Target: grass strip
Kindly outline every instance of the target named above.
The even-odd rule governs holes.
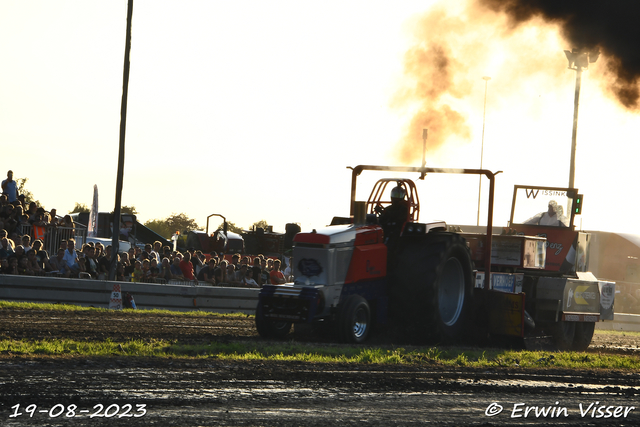
[[[107,308],[89,307],[67,304],[32,303],[26,302],[16,302],[0,301],[0,310],[5,309],[35,310],[44,311],[86,311],[109,312],[117,312]],[[247,317],[248,315],[244,313],[219,313],[196,310],[186,311],[177,311],[153,309],[143,309],[137,310],[129,309],[117,310],[121,313],[132,313],[146,315],[156,315],[160,314],[164,315],[187,316],[206,316],[229,317]]]
[[[101,342],[84,342],[69,340],[43,340],[33,341],[1,340],[0,345],[0,354],[18,356],[125,356],[172,358],[209,358],[244,361],[260,360],[326,363],[336,363],[434,365],[453,367],[490,368],[518,367],[523,368],[611,369],[624,370],[640,370],[640,358],[635,356],[571,352],[519,351],[496,349],[467,349],[428,347],[408,350],[404,348],[385,349],[365,347],[332,346],[322,347],[295,343],[263,344],[236,342],[232,343],[186,344],[161,340],[116,342],[109,340]]]

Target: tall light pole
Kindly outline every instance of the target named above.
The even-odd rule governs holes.
[[[484,138],[485,128],[486,110],[487,90],[488,86],[488,82],[492,77],[485,76],[481,78],[486,81],[485,82],[484,106],[483,115],[483,125],[481,145],[480,168],[481,170],[483,167],[483,154]],[[478,201],[477,220],[477,224],[479,227],[480,209],[481,193],[482,175],[479,175],[479,188]]]
[[[581,85],[581,78],[583,69],[588,69],[588,63],[595,63],[599,56],[599,50],[596,48],[590,51],[583,49],[578,49],[574,48],[572,51],[564,50],[566,56],[569,63],[568,68],[576,71],[576,78],[574,102],[574,108],[572,138],[569,183],[569,188],[574,188],[575,168],[576,145],[578,116],[579,100]]]

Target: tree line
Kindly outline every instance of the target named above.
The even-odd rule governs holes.
[[[199,226],[196,221],[184,213],[173,213],[165,219],[156,219],[148,220],[142,224],[158,234],[168,239],[177,231],[185,235],[190,231],[201,230],[204,228]],[[39,206],[44,208],[41,204],[25,186],[28,180],[27,178],[18,178],[16,181],[18,194],[24,194],[26,203],[28,204],[33,201]],[[76,202],[74,208],[68,213],[70,214],[90,212],[90,207],[85,204]],[[121,214],[139,215],[137,210],[134,206],[121,205]],[[232,222],[227,222],[227,230],[239,234],[244,230]],[[267,228],[268,224],[266,220],[260,220],[253,223],[249,229],[256,228]],[[223,228],[223,223],[220,223],[213,231]]]
[[[175,232],[179,232],[183,236],[190,231],[201,230],[204,228],[197,224],[196,220],[183,213],[174,213],[163,219],[151,219],[142,224],[168,240]],[[89,213],[90,209],[87,205],[76,202],[74,209],[69,214],[88,212]],[[137,215],[139,211],[133,206],[122,205],[121,208],[121,213],[125,214]],[[227,222],[227,230],[239,234],[244,230],[232,222]],[[250,228],[267,228],[268,224],[266,220],[255,221]],[[223,222],[218,225],[218,227],[211,230],[223,229]]]

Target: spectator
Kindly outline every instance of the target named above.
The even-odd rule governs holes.
[[[61,221],[59,221],[59,225],[60,227],[64,227],[72,229],[75,229],[75,224],[73,220],[70,215],[65,215]]]
[[[47,217],[42,208],[38,208],[38,212],[36,213],[35,218],[32,224],[32,228],[33,232],[34,240],[37,239],[44,241],[46,235],[47,227],[49,224]]]
[[[245,276],[242,281],[242,285],[243,287],[254,288],[259,288],[260,286],[253,278],[253,273],[251,269],[247,269],[246,272]]]
[[[59,223],[58,227],[59,227],[58,231],[60,236],[64,239],[70,240],[74,238],[75,234],[75,224],[73,220],[70,215],[65,215]]]
[[[98,266],[96,261],[94,258],[95,248],[89,245],[90,244],[85,244],[82,249],[82,254],[79,256],[84,259],[85,270],[92,278],[97,279],[98,273]]]
[[[32,249],[35,251],[38,264],[45,272],[49,272],[54,270],[51,265],[49,261],[49,255],[46,251],[42,249],[43,247],[43,242],[38,239],[33,241]]]
[[[25,213],[28,217],[28,223],[31,224],[36,221],[36,216],[38,207],[36,203],[34,202],[30,202],[28,207],[25,212]]]
[[[191,255],[188,251],[184,254],[182,262],[180,261],[179,265],[183,275],[186,280],[194,281],[195,280],[197,281],[194,276],[194,272],[193,265],[191,262]]]
[[[249,269],[247,264],[241,264],[240,266],[240,270],[235,272],[235,278],[237,282],[241,285],[244,281],[248,272],[253,272]]]
[[[254,280],[259,286],[262,286],[261,274],[261,270],[260,263],[261,261],[259,257],[255,257],[253,261],[253,267],[251,268],[253,281]]]
[[[200,250],[196,250],[198,251],[192,252],[192,264],[194,265],[195,275],[199,274],[200,270],[205,267],[207,263],[205,255]]]
[[[210,258],[209,262],[200,271],[197,276],[198,282],[205,282],[211,285],[216,285],[215,276],[216,263],[215,258]]]
[[[158,265],[162,264],[161,263],[162,247],[162,243],[158,241],[155,241],[153,245],[153,249],[151,253],[156,260]]]
[[[43,268],[38,261],[36,257],[36,251],[33,249],[31,249],[26,252],[27,265],[34,275],[42,275],[44,274],[44,270]]]
[[[34,273],[29,266],[28,260],[26,256],[24,256],[18,260],[18,274],[21,275],[34,275]]]
[[[125,281],[124,270],[124,266],[119,260],[116,265],[116,275],[115,280],[118,281]]]
[[[246,265],[248,266],[250,264],[248,256],[243,256],[240,261],[240,265]]]
[[[135,268],[133,264],[131,262],[129,258],[129,252],[123,252],[121,255],[121,263],[123,267],[125,279],[125,281],[129,281],[130,278]],[[107,246],[107,251],[111,250],[111,245]]]
[[[49,262],[53,271],[58,271],[60,275],[66,277],[70,277],[71,270],[67,268],[65,259],[64,258],[66,250],[61,248],[59,248],[56,257],[51,258]]]
[[[151,282],[156,282],[156,278],[159,276],[160,270],[158,266],[158,261],[157,263],[156,258],[151,258],[150,262],[149,263],[149,267],[150,275],[149,273],[150,281]]]
[[[15,251],[16,246],[21,243],[21,240],[18,235],[16,231],[15,230],[10,233],[9,238],[11,244]]]
[[[283,271],[284,276],[287,281],[293,281],[293,257],[289,257],[288,264],[287,268]]]
[[[227,270],[225,283],[229,285],[235,286],[240,284],[240,282],[236,277],[236,272],[232,263],[227,266]]]
[[[13,173],[11,169],[7,173],[7,179],[3,180],[1,184],[2,190],[2,194],[7,196],[8,203],[12,203],[17,201],[18,197],[17,190],[17,183],[13,179]]]
[[[23,208],[20,204],[14,208],[13,213],[13,219],[15,223],[13,230],[11,230],[11,234],[20,232],[20,226],[23,225],[28,225],[28,218],[24,213]]]
[[[142,269],[142,279],[141,281],[145,283],[151,283],[152,281],[151,273],[150,268],[150,263],[149,259],[143,259],[141,264],[142,266],[141,271]]]
[[[75,239],[71,238],[67,240],[67,248],[64,253],[64,259],[66,263],[66,267],[71,271],[71,275],[76,276],[80,271],[80,269],[78,261],[78,257],[75,250]]]
[[[120,222],[120,226],[119,237],[120,239],[125,241],[129,241],[129,237],[133,228],[129,227],[124,223]]]
[[[172,275],[172,279],[179,280],[184,280],[184,276],[180,267],[180,258],[176,256],[175,258],[174,256],[173,262],[170,267],[170,270]]]
[[[15,209],[13,205],[8,205],[4,210],[5,215],[4,220],[4,229],[8,231],[6,232],[8,233],[14,230],[17,224],[17,222],[15,219],[15,213],[14,211]]]
[[[220,284],[227,282],[227,277],[226,279],[227,273],[228,263],[226,260],[222,259],[218,265],[214,270],[215,281],[216,285],[222,285]]]
[[[9,262],[7,258],[5,257],[1,258],[0,259],[0,274],[10,274],[9,266]]]
[[[21,245],[17,245],[15,248],[15,255],[18,259],[19,262],[26,254],[23,246]]]
[[[275,260],[273,263],[273,269],[269,272],[270,276],[271,284],[278,285],[286,283],[286,282],[285,278],[283,274],[280,270],[280,260]]]
[[[152,257],[155,258],[155,256],[152,256],[151,251],[152,253],[152,248],[151,244],[144,244],[144,249],[137,258],[138,259],[142,261],[142,260],[146,259],[150,260]]]
[[[31,240],[29,235],[26,235],[22,236],[21,240],[24,251],[27,252],[31,249]]]
[[[232,263],[230,264],[234,267],[234,271],[238,271],[240,267],[239,268],[239,263],[240,255],[238,254],[233,254],[232,259]]]
[[[263,258],[260,260],[261,266],[260,281],[261,285],[268,284],[270,284],[270,276],[269,271],[267,268],[267,260]]]
[[[0,257],[3,258],[8,258],[13,255],[15,254],[15,253],[6,236],[6,232],[7,231],[1,230],[4,231],[4,236],[0,238],[0,245],[1,243],[0,252]]]
[[[134,264],[134,270],[132,274],[131,275],[131,282],[141,282],[143,279],[142,263],[138,260],[136,260]]]
[[[169,246],[165,246],[163,249],[163,257],[165,257],[169,259],[170,262],[172,259],[171,249]]]
[[[105,248],[103,244],[99,242],[98,241],[95,245],[95,249],[94,258],[97,262],[97,260],[105,255]]]
[[[19,275],[18,264],[18,259],[14,256],[12,256],[8,258],[8,260],[9,266],[7,275],[8,274],[15,275]]]
[[[164,257],[162,260],[162,262],[158,276],[159,281],[162,282],[166,283],[170,280],[172,279],[171,266],[169,259],[170,258]]]
[[[86,271],[86,259],[83,257],[79,257],[78,260],[78,264],[79,270],[77,276],[82,279],[91,279],[91,278],[90,274]]]
[[[105,252],[97,261],[98,265],[98,277],[105,281],[109,278],[109,272],[110,272],[112,256],[111,255],[112,249],[111,245],[107,245]],[[120,262],[123,272],[123,277],[126,272],[124,263]],[[126,253],[122,255],[127,255]],[[127,258],[128,261],[128,255]]]
[[[53,226],[57,226],[59,222],[59,220],[57,216],[57,210],[54,208],[52,208],[49,213],[50,215],[50,219],[49,224]]]

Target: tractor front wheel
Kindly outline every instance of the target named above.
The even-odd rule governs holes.
[[[371,326],[371,316],[370,307],[365,298],[358,295],[350,295],[344,302],[341,307],[337,321],[337,334],[340,341],[347,343],[362,343],[367,339]]]

